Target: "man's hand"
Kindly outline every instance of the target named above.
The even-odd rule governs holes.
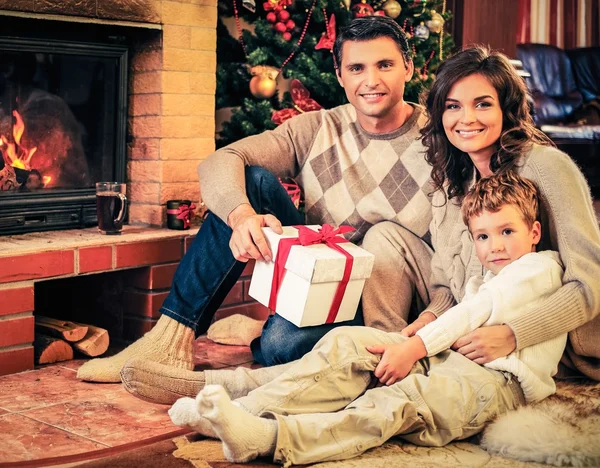
[[[258,215],[249,204],[242,204],[233,210],[228,217],[228,225],[232,228],[233,232],[229,244],[230,248],[235,259],[242,262],[246,262],[251,259],[271,261],[272,257],[271,251],[261,229],[267,226],[273,229],[273,231],[279,234],[283,233],[281,223],[274,215]]]
[[[415,333],[426,325],[434,321],[437,317],[431,312],[426,311],[421,314],[416,320],[403,329],[400,333],[403,336],[410,337],[416,334]]]
[[[388,344],[373,346],[367,346],[366,349],[373,354],[382,354],[381,360],[375,370],[374,374],[382,384],[389,386],[404,378],[411,370],[416,362],[420,359],[426,356],[426,349],[422,340],[418,337],[414,337],[402,343],[396,344]]]
[[[516,349],[516,339],[512,330],[508,325],[495,325],[493,326],[481,327],[466,335],[460,338],[452,345],[452,349],[462,354],[476,363],[481,365],[506,356]]]

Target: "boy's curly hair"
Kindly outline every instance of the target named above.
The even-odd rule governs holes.
[[[496,212],[506,205],[513,205],[520,211],[526,224],[531,228],[534,222],[538,219],[539,201],[539,193],[534,183],[527,179],[520,176],[513,171],[508,171],[480,179],[465,196],[462,203],[461,211],[464,224],[469,227],[469,221],[472,217],[479,216],[483,211]]]

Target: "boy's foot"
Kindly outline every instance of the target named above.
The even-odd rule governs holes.
[[[121,379],[127,391],[144,400],[154,403],[167,404],[171,405],[183,397],[194,397],[205,387],[205,377],[204,372],[187,370],[151,361],[141,358],[133,358],[125,363],[120,372]]]
[[[106,358],[94,359],[86,363],[78,370],[77,377],[82,380],[98,382],[120,382],[120,371],[126,361],[135,357],[139,357],[172,366],[177,368],[191,370],[193,369],[193,343],[196,335],[192,329],[163,314],[151,331],[122,351],[114,356]]]
[[[177,400],[173,406],[169,409],[168,413],[173,423],[178,426],[189,428],[205,436],[213,438],[218,438],[218,437],[214,430],[210,421],[201,416],[198,412],[198,407],[195,399],[186,397]]]
[[[218,385],[208,385],[200,392],[196,398],[198,413],[211,422],[214,430],[223,443],[223,450],[226,457],[230,462],[239,463],[247,462],[261,456],[274,455],[277,437],[277,421],[258,417],[251,414],[233,403],[222,386]]]

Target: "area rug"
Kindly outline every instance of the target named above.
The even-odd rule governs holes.
[[[450,468],[475,467],[495,468],[516,467],[546,467],[550,464],[556,466],[600,466],[600,383],[585,382],[575,383],[557,382],[557,393],[539,404],[522,408],[501,417],[485,431],[482,445],[478,439],[453,443],[441,448],[418,447],[398,440],[391,441],[354,459],[311,465],[316,468],[385,468],[407,466],[417,466],[425,468],[437,468],[441,466]],[[267,460],[261,460],[245,465],[229,464],[224,457],[219,441],[189,435],[172,440],[178,448],[173,453],[174,457],[189,461],[194,468],[259,467],[275,467]]]

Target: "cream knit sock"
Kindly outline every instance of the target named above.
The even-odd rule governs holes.
[[[200,392],[196,398],[198,413],[211,422],[214,430],[223,443],[223,451],[228,461],[235,463],[247,462],[261,456],[273,455],[275,450],[277,438],[277,421],[258,417],[251,414],[233,403],[227,394],[224,388],[218,385],[208,385]]]
[[[158,321],[154,328],[137,341],[116,355],[108,358],[94,359],[86,363],[78,370],[77,377],[82,380],[98,382],[120,382],[120,372],[123,365],[126,361],[134,357],[140,357],[175,367],[189,370],[193,369],[193,344],[195,337],[194,331],[188,327],[163,314]]]
[[[127,361],[122,368],[120,374],[124,387],[132,394],[144,400],[156,403],[171,405],[183,397],[194,397],[205,387],[205,372],[182,369],[140,358],[134,358]]]
[[[242,345],[249,346],[252,340],[260,336],[265,321],[257,320],[241,314],[235,314],[216,321],[210,326],[207,332],[207,337],[211,340],[217,343],[229,345]]]
[[[177,400],[173,406],[169,409],[168,413],[173,423],[178,426],[189,428],[205,436],[213,438],[218,438],[218,436],[214,430],[210,421],[200,415],[198,411],[196,399],[187,397]]]

